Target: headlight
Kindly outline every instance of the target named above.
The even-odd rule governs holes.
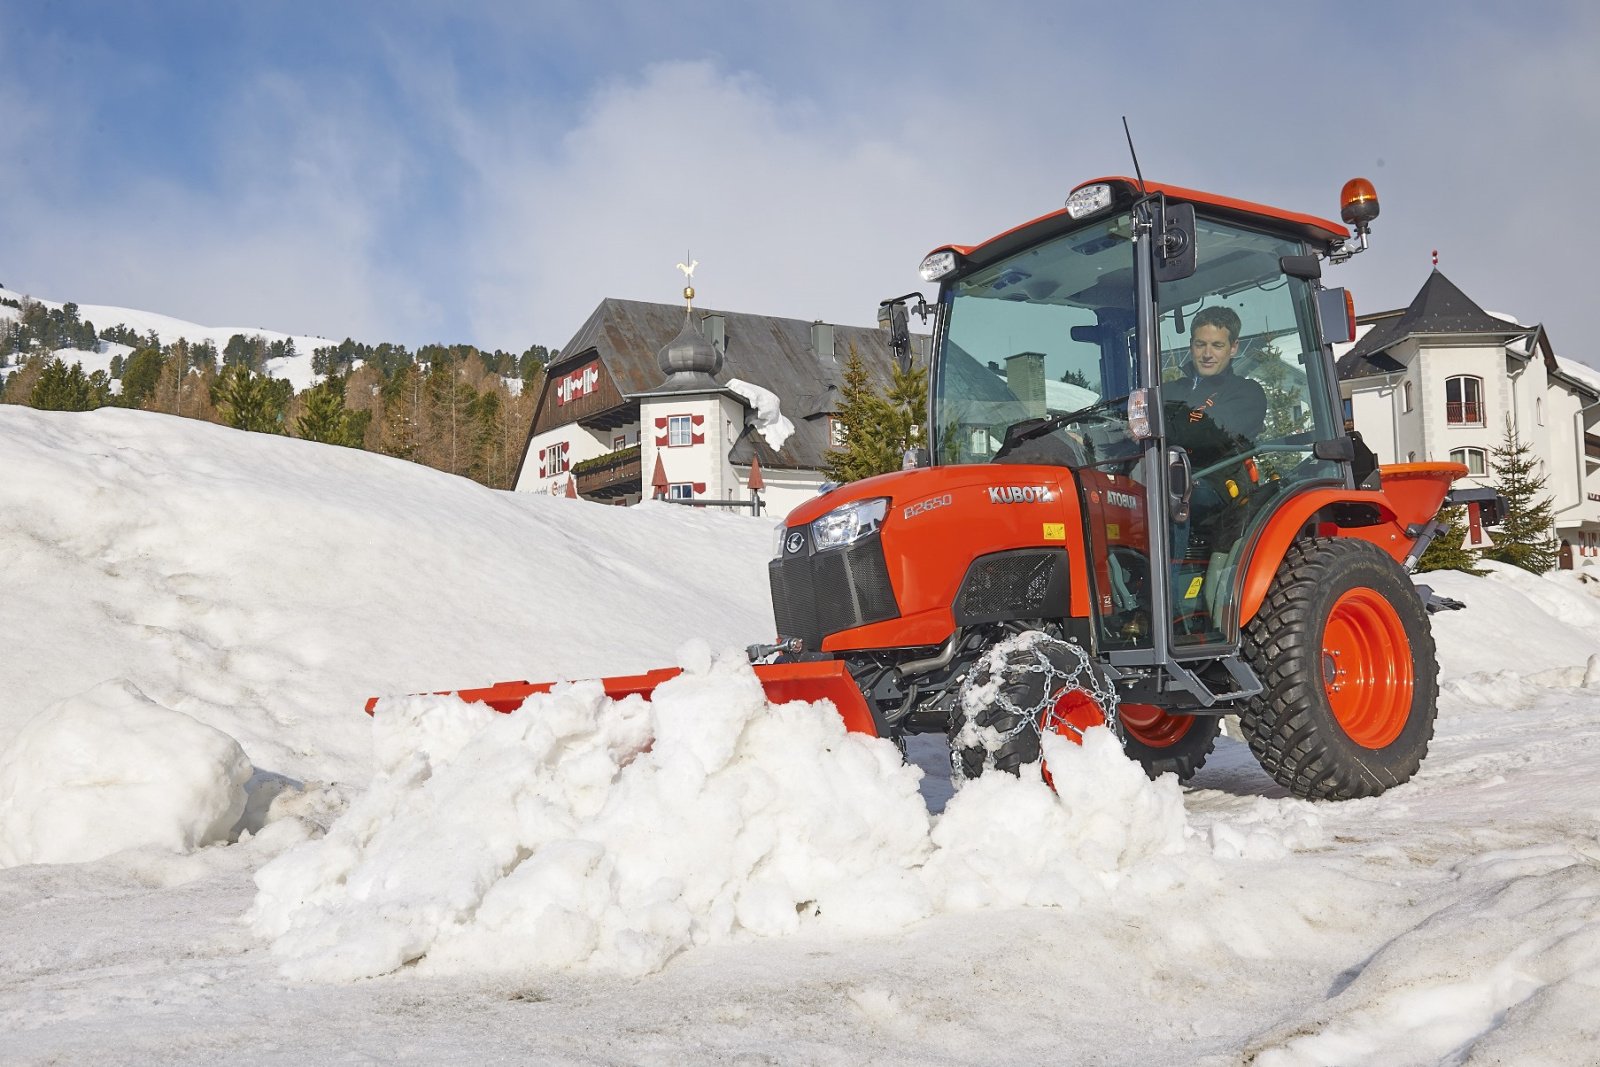
[[[880,528],[887,513],[889,502],[888,498],[875,498],[854,502],[840,507],[811,523],[813,549],[820,550],[844,546],[866,537]]]
[[[919,270],[922,278],[929,282],[936,281],[953,271],[956,266],[956,254],[948,249],[931,253],[922,261]]]
[[[784,553],[784,543],[787,529],[783,522],[779,522],[774,528],[772,558],[776,559],[782,557]]]
[[[1066,211],[1072,219],[1081,219],[1110,207],[1112,202],[1112,190],[1109,184],[1097,183],[1078,188],[1070,194],[1066,201]]]

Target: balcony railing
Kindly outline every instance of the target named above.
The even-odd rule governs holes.
[[[1481,402],[1447,402],[1447,422],[1451,424],[1476,425],[1482,426],[1484,422],[1484,416]]]
[[[580,496],[599,499],[613,498],[641,491],[641,450],[638,445],[578,463],[574,468],[576,490]]]

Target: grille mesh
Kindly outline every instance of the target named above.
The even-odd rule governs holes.
[[[845,549],[787,558],[769,563],[769,575],[776,625],[780,636],[801,638],[808,649],[816,650],[825,636],[845,630],[899,616],[880,541],[873,538]]]
[[[960,613],[967,617],[977,618],[1039,614],[1046,607],[1056,564],[1055,553],[1017,553],[993,557],[975,562],[961,590]]]

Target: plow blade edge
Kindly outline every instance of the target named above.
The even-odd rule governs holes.
[[[776,704],[794,701],[831,701],[849,730],[873,735],[877,733],[873,717],[857,685],[841,661],[806,662],[754,665],[753,669],[769,701]],[[559,682],[508,681],[480,688],[441,692],[433,695],[453,695],[466,702],[484,704],[499,712],[508,713],[517,710],[529,696],[550,692]],[[616,676],[599,679],[607,696],[616,701],[634,695],[649,699],[658,685],[682,673],[680,668],[663,668],[636,675]],[[370,697],[364,709],[371,715],[381,697]]]

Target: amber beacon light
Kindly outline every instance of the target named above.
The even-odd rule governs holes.
[[[1375,189],[1372,183],[1367,179],[1358,177],[1347,181],[1343,187],[1340,194],[1341,218],[1359,232],[1365,232],[1372,220],[1378,217],[1380,208]]]

